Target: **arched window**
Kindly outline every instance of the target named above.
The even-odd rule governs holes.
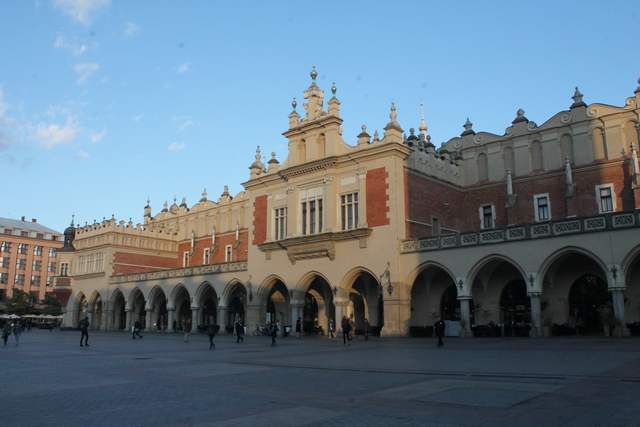
[[[565,134],[561,136],[560,142],[561,154],[562,164],[564,164],[565,159],[568,158],[572,162],[574,161],[573,150],[573,143],[572,138],[569,134]]]
[[[541,142],[537,140],[532,142],[530,149],[531,153],[531,166],[532,170],[537,171],[543,169],[543,162]]]
[[[484,181],[488,180],[488,162],[487,155],[484,153],[480,153],[477,158],[477,162],[478,178],[479,181]]]
[[[320,158],[324,158],[326,154],[326,139],[325,134],[321,134],[318,136],[317,145],[317,149],[318,157]]]
[[[505,173],[507,171],[505,170],[510,170],[512,174],[512,175],[516,175],[515,166],[514,152],[512,147],[505,147],[503,152]]]
[[[592,136],[593,141],[594,159],[597,160],[607,160],[607,153],[606,144],[604,136],[604,130],[598,127],[593,129]]]

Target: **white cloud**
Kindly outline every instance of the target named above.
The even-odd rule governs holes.
[[[188,72],[190,68],[190,64],[188,63],[183,63],[179,65],[177,69],[178,73],[182,74]]]
[[[99,70],[100,66],[96,63],[79,63],[74,65],[74,70],[78,77],[77,82],[78,84],[82,84],[86,82],[91,76]]]
[[[125,26],[123,31],[123,35],[126,37],[132,37],[136,35],[140,32],[140,28],[136,23],[129,21],[125,23]]]
[[[54,40],[54,48],[59,49],[65,50],[69,52],[75,56],[80,56],[87,52],[89,48],[87,44],[81,43],[77,43],[68,41],[64,36],[58,34]]]
[[[79,133],[79,129],[73,118],[68,118],[66,123],[62,124],[54,123],[41,123],[36,127],[35,136],[46,149],[52,149],[62,144],[68,143],[74,140]]]
[[[175,152],[181,151],[185,148],[185,144],[183,143],[173,142],[175,143],[171,143],[168,147],[168,151]]]
[[[172,121],[180,132],[184,131],[189,128],[195,125],[197,123],[190,117],[192,116],[181,116],[177,115],[172,117]]]
[[[79,150],[74,157],[75,159],[80,160],[86,160],[91,156],[87,152],[83,150]]]
[[[112,0],[53,0],[53,5],[74,20],[86,26],[90,23],[93,17],[93,14],[100,10],[109,6]]]
[[[106,134],[107,133],[106,129],[104,129],[100,132],[92,132],[90,135],[90,139],[92,143],[96,143],[102,140]]]

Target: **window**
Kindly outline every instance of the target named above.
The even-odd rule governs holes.
[[[275,240],[281,240],[286,238],[287,231],[287,227],[286,223],[287,219],[287,207],[279,208],[274,209],[275,227],[275,232],[274,234]]]
[[[77,275],[78,274],[82,274],[85,272],[86,266],[86,256],[80,256],[78,262],[76,270]]]
[[[358,205],[358,194],[359,193],[355,192],[341,195],[341,224],[342,230],[350,230],[354,229],[358,227],[359,220]]]
[[[42,246],[38,245],[35,245],[34,248],[34,256],[42,256]]]
[[[31,278],[31,285],[38,286],[40,285],[41,281],[41,277],[38,275],[32,275]]]
[[[232,262],[232,254],[233,256],[232,250],[232,246],[230,245],[226,245],[225,250],[225,262]]]
[[[8,273],[0,273],[0,284],[7,284],[8,282]]]
[[[548,194],[538,194],[534,196],[534,208],[535,222],[541,222],[548,221],[551,219],[550,210],[550,203]]]
[[[3,241],[0,245],[0,252],[9,252],[11,248],[11,243],[9,242]]]
[[[321,197],[313,197],[301,202],[302,224],[302,235],[318,233],[322,231],[323,223],[323,202]]]
[[[53,261],[48,263],[48,267],[47,272],[50,273],[54,273],[55,275],[56,269],[56,263]]]
[[[36,236],[37,239],[42,240],[44,239],[44,234],[42,233],[37,233]]]
[[[184,268],[188,267],[189,263],[189,253],[190,252],[187,251],[183,252],[183,268]]]
[[[101,272],[102,270],[103,272],[104,262],[104,255],[102,252],[95,254],[95,271]]]
[[[34,260],[32,263],[32,270],[35,271],[40,271],[41,269],[42,262],[39,260]]]
[[[56,255],[56,248],[49,248],[49,249],[48,253],[49,257],[55,257]]]
[[[20,286],[24,285],[25,274],[16,274],[14,280],[14,285],[18,285]]]
[[[68,273],[69,267],[68,263],[61,263],[60,274],[60,275],[64,277],[68,276]]]
[[[16,269],[19,270],[25,270],[26,268],[26,259],[21,258],[16,261]]]
[[[615,202],[614,191],[613,184],[604,184],[596,186],[596,196],[598,201],[598,205],[599,213],[605,213],[612,212],[616,209]]]
[[[24,237],[28,237],[29,235],[30,234],[26,231],[21,231],[20,234],[20,236]]]
[[[432,234],[433,236],[437,236],[440,235],[440,230],[439,219],[435,217],[432,217]]]
[[[25,256],[28,252],[28,245],[23,243],[19,243],[18,246],[18,254],[25,254]]]
[[[46,281],[46,286],[49,287],[53,285],[53,277],[51,276],[47,276]]]
[[[493,205],[482,205],[479,210],[481,225],[481,229],[490,229],[495,227],[495,209]]]
[[[3,257],[1,261],[0,267],[3,268],[9,268],[10,258],[8,257]]]
[[[208,265],[210,262],[210,248],[206,248],[204,249],[203,258],[203,263],[204,265]]]

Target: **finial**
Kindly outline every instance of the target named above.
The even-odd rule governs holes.
[[[525,111],[521,108],[519,108],[516,113],[516,117],[512,122],[512,124],[514,124],[522,122],[528,122],[528,120],[525,116]]]
[[[74,224],[75,214],[72,214],[72,219],[70,225],[72,227],[74,227]]]
[[[395,103],[396,102],[392,102],[391,104],[390,111],[390,120],[393,122],[395,122],[397,118],[397,111]]]
[[[112,213],[111,220],[115,220],[115,215],[116,214]]]
[[[373,139],[375,141],[379,141],[379,134],[377,129],[375,129]]]
[[[256,161],[261,161],[261,152],[260,147],[258,144],[256,151],[255,157]]]
[[[333,96],[335,97],[337,90],[337,88],[335,82],[332,83],[331,91]]]
[[[201,192],[202,199],[201,197],[201,201],[206,201],[207,199],[207,192],[206,188],[204,188],[202,194]]]
[[[271,159],[274,160],[276,159],[276,154],[275,152],[271,152]]]
[[[422,103],[420,105],[420,122],[419,131],[420,135],[425,135],[428,129],[424,116],[424,107]]]
[[[177,198],[174,194],[173,200],[174,204],[176,204]]]
[[[366,123],[365,125],[364,123],[361,127],[361,129],[362,133],[366,133],[367,129]]]
[[[461,135],[462,136],[471,135],[475,134],[475,131],[473,129],[473,124],[470,120],[469,117],[467,117],[465,122],[463,125],[464,130]]]
[[[296,111],[297,103],[296,99],[294,96],[291,103],[294,113]]]
[[[522,108],[519,108],[517,111],[517,117],[524,117],[525,112],[524,111]]]
[[[410,134],[410,136],[415,136],[415,130],[414,128],[410,128],[409,130]]]
[[[578,87],[576,85],[575,89],[574,94],[572,97],[573,101],[574,101],[570,108],[572,109],[575,108],[585,106],[587,105],[583,102],[583,95],[580,91]]]
[[[312,66],[312,71],[310,73],[311,79],[312,77],[313,84],[315,84],[315,81],[318,75],[317,71],[316,70],[316,65]]]

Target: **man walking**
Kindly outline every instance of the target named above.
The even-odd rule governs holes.
[[[242,324],[238,319],[235,323],[235,328],[236,336],[237,338],[236,343],[244,342],[244,336],[243,338],[244,332],[244,328]]]
[[[349,336],[351,328],[350,322],[349,321],[346,316],[343,316],[341,323],[343,338],[343,343],[346,347],[347,341],[351,341]]]
[[[207,333],[209,338],[209,350],[215,349],[215,345],[214,340],[217,330],[216,325],[210,324],[207,329]]]
[[[335,324],[333,319],[330,319],[329,322],[328,326],[329,338],[332,339],[335,337]]]
[[[85,316],[80,322],[81,337],[80,341],[80,345],[81,347],[85,346],[87,347],[89,346],[88,341],[89,334],[88,336],[89,321],[87,316]],[[84,346],[83,343],[83,339],[84,341]]]
[[[137,337],[141,339],[144,337],[140,334],[141,326],[141,324],[139,320],[135,320],[132,332],[132,339],[136,339],[136,337]]]
[[[302,324],[301,319],[302,318],[298,317],[295,328],[296,332],[296,336],[298,339],[301,338],[301,332]]]
[[[435,331],[436,335],[438,338],[438,347],[442,347],[443,345],[443,338],[445,330],[445,325],[444,321],[441,319],[435,323]]]

